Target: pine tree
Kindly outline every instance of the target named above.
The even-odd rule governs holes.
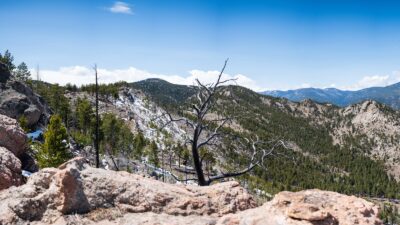
[[[13,64],[14,58],[9,51],[10,50],[6,50],[2,56],[0,53],[0,62],[4,63],[7,67],[10,72],[11,72],[15,69],[15,65]]]
[[[178,160],[178,167],[182,166],[181,165],[181,160],[184,149],[181,144],[182,143],[178,143],[175,147],[174,149],[175,153],[176,156],[177,154]]]
[[[38,164],[41,168],[48,167],[57,167],[66,161],[71,158],[71,155],[68,151],[66,143],[65,143],[68,137],[66,129],[62,123],[60,115],[53,115],[50,120],[48,128],[44,135],[45,139],[44,143],[41,147],[37,155]]]
[[[158,147],[156,143],[154,142],[156,141],[152,141],[148,149],[149,162],[153,164],[154,166],[159,167],[158,149]]]
[[[90,129],[94,126],[93,121],[94,116],[94,112],[90,103],[87,99],[88,98],[80,99],[78,97],[76,108],[76,116],[78,124],[79,129],[85,134],[89,134],[89,132],[93,129]]]
[[[139,131],[137,135],[135,136],[134,141],[134,156],[136,159],[140,159],[143,155],[143,151],[146,145],[146,141],[144,136],[142,132]]]
[[[50,105],[53,111],[57,114],[61,116],[62,120],[68,128],[69,118],[71,111],[69,103],[69,101],[64,95],[64,89],[57,84],[53,84],[48,91],[48,96]]]
[[[103,136],[102,145],[102,150],[106,152],[112,156],[114,156],[117,154],[118,146],[118,142],[120,130],[119,122],[115,115],[110,113],[108,113],[103,116],[101,127],[101,131]]]
[[[21,81],[22,82],[27,82],[30,78],[31,74],[27,66],[23,61],[16,69],[14,73],[17,80]]]
[[[119,135],[118,146],[120,152],[127,158],[131,156],[133,152],[134,146],[134,136],[129,127],[122,121],[124,120],[119,119],[119,125],[121,126]]]
[[[182,153],[183,164],[186,166],[189,164],[190,156],[190,152],[188,148],[184,147]]]

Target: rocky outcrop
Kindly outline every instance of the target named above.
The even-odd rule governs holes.
[[[227,182],[205,187],[166,184],[158,181],[133,174],[98,169],[89,167],[84,158],[76,158],[56,168],[47,168],[33,175],[26,184],[19,187],[14,187],[0,192],[0,224],[72,224],[191,224],[195,225],[217,224],[221,225],[262,224],[272,225],[289,224],[303,225],[356,224],[381,224],[377,217],[378,209],[373,204],[361,199],[326,191],[312,190],[294,193],[288,192],[283,192],[279,194],[271,201],[257,208],[254,199],[236,182]]]
[[[4,63],[0,62],[0,83],[4,83],[9,79],[11,75],[7,67]]]
[[[22,184],[21,167],[21,163],[19,159],[12,153],[3,147],[0,147],[0,190],[2,190],[8,188],[12,186],[18,186]]]
[[[378,207],[368,201],[352,196],[348,196],[333,192],[317,190],[308,190],[299,192],[282,192],[276,195],[272,201],[268,202],[261,207],[249,210],[233,215],[229,215],[223,218],[219,221],[218,225],[237,225],[241,224],[264,225],[278,225],[282,224],[289,225],[352,225],[356,224],[363,225],[375,225],[382,224],[378,217]]]
[[[44,223],[50,223],[66,215],[87,212],[100,209],[116,209],[124,214],[135,213],[148,213],[165,214],[171,216],[194,216],[217,217],[255,207],[256,203],[250,195],[236,182],[230,182],[214,185],[210,187],[184,186],[171,185],[125,172],[118,172],[92,168],[88,166],[83,158],[78,158],[60,166],[58,169],[52,168],[44,169],[30,177],[26,185],[15,188],[6,189],[0,192],[0,224],[23,223],[29,221],[40,221]]]
[[[12,118],[17,119],[21,117],[21,116],[25,116],[28,122],[28,126],[32,126],[38,123],[45,124],[47,121],[50,114],[50,110],[48,106],[42,97],[34,93],[31,88],[26,85],[25,84],[15,80],[6,78],[1,86],[0,84],[0,114],[6,115]]]
[[[27,138],[24,132],[15,119],[0,114],[0,190],[8,188],[12,186],[18,186],[22,184],[21,168],[22,169],[32,172],[37,171],[37,166],[34,159],[27,152]]]
[[[16,156],[18,157],[22,155],[26,150],[27,147],[26,142],[27,144],[27,139],[26,135],[22,129],[18,124],[16,120],[4,115],[0,115],[0,146],[7,148],[10,151]]]

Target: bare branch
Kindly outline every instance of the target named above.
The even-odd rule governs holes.
[[[242,169],[244,170],[238,172],[222,173],[219,175],[213,176],[209,178],[208,183],[209,184],[210,184],[214,181],[227,178],[236,177],[244,174],[247,173],[252,170],[258,165],[256,164],[250,164],[246,169]]]
[[[213,90],[214,88],[214,93],[215,91],[215,90],[221,83],[221,79],[224,72],[229,59],[230,58],[226,59],[223,67],[222,70],[221,70],[216,83],[215,84]]]
[[[238,79],[236,78],[231,78],[233,79],[228,79],[220,82],[219,85],[232,81],[236,82]]]
[[[285,148],[288,148],[282,140],[280,140],[271,147],[271,148],[267,150],[263,149],[258,150],[256,146],[258,144],[263,143],[261,142],[260,142],[258,137],[257,135],[255,142],[254,140],[245,138],[246,141],[250,142],[253,152],[248,166],[242,170],[235,172],[231,172],[225,173],[221,171],[220,175],[213,176],[209,178],[208,183],[209,184],[210,184],[214,181],[221,179],[229,178],[239,176],[249,172],[255,168],[257,166],[262,166],[264,163],[265,158],[273,154],[273,153],[277,147],[282,146]],[[258,157],[259,152],[263,153],[262,154],[262,155]]]
[[[231,147],[237,152],[235,153],[248,155],[249,159],[248,164],[242,169],[235,172],[220,172],[220,174],[213,176],[204,173],[203,164],[207,167],[207,160],[200,154],[200,149],[206,146],[217,146],[220,137],[225,138],[231,134],[226,134],[223,129],[228,122],[232,122],[235,117],[227,116],[235,113],[235,105],[232,112],[232,106],[218,108],[220,101],[215,98],[222,96],[219,92],[222,85],[237,81],[237,79],[232,79],[222,80],[223,75],[228,62],[228,58],[224,63],[215,83],[205,84],[198,79],[195,80],[197,86],[196,93],[191,100],[195,101],[191,105],[187,104],[189,114],[197,117],[192,122],[186,118],[174,118],[168,111],[166,114],[168,121],[163,127],[167,126],[173,122],[183,122],[193,129],[191,136],[186,139],[186,143],[191,144],[192,159],[197,178],[192,180],[197,180],[199,185],[208,185],[216,180],[239,176],[249,172],[257,166],[264,166],[266,158],[275,154],[276,150],[279,146],[287,147],[283,141],[273,142],[262,142],[257,135],[254,139],[235,136],[232,142],[239,142]],[[211,112],[217,113],[217,118],[212,119],[207,116]],[[244,139],[243,143],[237,139]],[[202,136],[207,131],[207,135]],[[185,180],[175,179],[181,181],[187,181]],[[234,92],[231,92],[232,97]]]
[[[207,91],[208,96],[207,96],[205,101],[203,102],[199,108],[200,113],[199,116],[200,119],[203,119],[206,114],[210,108],[209,105],[216,92],[217,86],[218,88],[221,83],[221,78],[226,67],[228,60],[228,58],[225,62],[223,67],[219,75],[218,76],[217,81],[213,86],[212,88],[208,88],[207,86],[203,84],[197,79],[196,80],[200,88],[200,92],[202,88]]]
[[[193,181],[197,181],[199,180],[195,178],[185,179],[180,179],[175,175],[172,173],[169,174],[177,181],[182,182]]]
[[[226,121],[230,121],[230,118],[226,118],[228,119],[223,120],[221,124],[217,127],[215,129],[213,133],[214,134],[212,134],[204,141],[198,144],[197,147],[200,148],[206,145],[215,138],[220,135],[219,130],[228,122]]]
[[[167,123],[163,124],[164,125],[160,128],[163,129],[169,125],[173,122],[183,122],[187,125],[193,128],[194,130],[195,126],[194,123],[193,123],[186,118],[182,118],[174,119],[170,113],[168,112],[164,113],[161,116],[157,117],[153,120],[151,121],[153,121],[164,116],[167,116],[169,120],[168,121]]]

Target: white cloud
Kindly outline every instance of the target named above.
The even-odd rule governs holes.
[[[138,69],[134,67],[130,67],[126,69],[117,69],[113,70],[98,68],[99,80],[100,83],[111,83],[119,81],[134,82],[150,78],[159,78],[175,84],[190,85],[194,85],[197,78],[204,83],[214,83],[220,71],[190,70],[186,76],[178,75],[155,74],[147,71]],[[40,70],[40,76],[42,80],[52,83],[57,83],[64,85],[67,83],[72,83],[78,85],[94,83],[94,73],[92,68],[81,66],[73,66],[69,67],[62,67],[56,70]],[[354,84],[345,86],[337,86],[336,84],[316,86],[308,83],[304,83],[300,85],[291,88],[279,89],[282,90],[304,88],[311,87],[322,88],[335,87],[344,90],[357,90],[370,87],[383,86],[387,86],[395,83],[400,82],[400,71],[395,71],[388,75],[381,75],[365,76]],[[229,84],[236,84],[257,91],[267,90],[259,85],[256,81],[245,75],[241,74],[230,75],[224,73],[222,79],[237,79],[228,83]],[[35,78],[36,71],[32,68],[31,72]]]
[[[383,87],[391,85],[400,82],[400,71],[394,71],[390,74],[386,75],[377,75],[365,76],[363,77],[359,80],[352,84],[344,85],[337,85],[336,83],[326,84],[316,84],[304,83],[300,85],[286,87],[284,88],[266,89],[269,90],[283,90],[281,91],[293,90],[312,87],[313,88],[319,88],[323,89],[330,88],[336,88],[340,90],[349,90],[353,91],[367,88],[372,87]]]
[[[101,83],[111,83],[119,81],[134,82],[150,78],[159,78],[175,84],[190,85],[195,84],[195,80],[198,79],[204,83],[214,83],[220,71],[213,71],[191,70],[187,76],[156,74],[143,70],[138,69],[134,67],[130,67],[126,69],[107,70],[109,69],[98,69],[99,81]],[[78,85],[94,83],[94,71],[90,68],[82,66],[72,66],[70,67],[62,67],[57,70],[40,70],[40,74],[41,80],[52,83],[57,83],[63,85],[70,83]],[[231,75],[223,73],[222,80],[231,79],[237,79],[226,84],[235,84],[249,88],[255,91],[259,91],[263,89],[252,79],[242,74]],[[37,73],[33,68],[30,73],[35,74]]]
[[[300,85],[300,88],[311,88],[312,86],[312,85],[308,83],[304,83]]]
[[[113,6],[109,8],[110,12],[115,13],[129,14],[133,14],[132,10],[130,5],[124,2],[118,1],[116,2],[115,2]]]
[[[186,77],[184,82],[183,80],[182,83],[189,84],[194,84],[195,80],[198,79],[202,82],[205,83],[211,83],[215,82],[217,78],[220,73],[220,71],[209,71],[195,70],[191,70],[190,72],[189,70],[190,76]],[[222,80],[226,80],[235,79],[234,81],[231,81],[226,84],[230,84],[239,85],[245,87],[257,91],[259,91],[263,89],[259,86],[258,86],[256,82],[250,78],[242,74],[231,75],[223,73]],[[174,83],[173,81],[170,82]]]
[[[345,87],[342,89],[351,90],[357,90],[372,87],[382,87],[390,85],[395,83],[400,82],[400,72],[398,71],[393,71],[391,74],[387,75],[378,75],[366,76],[353,85]]]

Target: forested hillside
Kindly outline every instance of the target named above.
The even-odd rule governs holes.
[[[259,167],[251,173],[238,178],[251,189],[259,189],[272,193],[284,190],[299,190],[311,188],[317,188],[362,196],[399,197],[397,191],[400,187],[390,170],[398,166],[396,144],[397,136],[389,132],[374,133],[371,129],[360,128],[360,123],[367,122],[357,120],[357,116],[365,113],[366,109],[361,110],[362,105],[349,108],[341,108],[330,105],[323,105],[309,101],[297,103],[282,99],[264,96],[239,86],[225,86],[218,97],[224,108],[235,120],[235,125],[226,128],[225,132],[240,136],[256,136],[265,141],[283,140],[287,145],[278,149],[278,154],[269,157],[264,163],[263,167]],[[182,141],[173,137],[185,135],[178,129],[188,129],[178,124],[181,128],[167,132],[162,130],[162,123],[153,122],[153,117],[161,110],[174,112],[181,107],[190,103],[196,88],[188,86],[174,85],[162,80],[151,79],[135,83],[121,83],[100,86],[102,121],[102,152],[113,157],[139,159],[143,156],[149,157],[150,162],[159,166],[170,155],[164,153],[164,147],[168,153],[168,146],[182,146]],[[93,86],[89,85],[78,88],[70,85],[64,87],[38,82],[31,82],[32,88],[42,95],[49,103],[53,112],[60,115],[72,138],[83,147],[92,144],[93,124]],[[249,159],[227,148],[223,151],[217,151],[211,147],[210,171],[217,168],[231,169],[245,165]],[[124,122],[133,132],[133,136],[120,135],[114,145],[108,145],[107,137],[112,138],[120,131],[126,129],[123,121],[118,122],[118,118],[122,119],[127,114],[134,117],[145,117],[140,121]],[[392,123],[398,117],[398,113],[376,103],[371,103],[378,114]],[[190,167],[189,155],[179,147],[173,147],[179,160],[186,161]],[[220,139],[224,147],[229,146],[229,140]],[[144,109],[156,113],[152,116],[143,113]],[[125,99],[133,98],[135,103],[129,104]],[[145,107],[135,112],[131,110],[136,107]],[[375,141],[370,135],[379,137],[379,141]],[[218,110],[212,113],[217,114],[223,112]],[[114,127],[107,126],[115,123]],[[128,168],[124,163],[123,169]],[[234,104],[230,101],[234,98]],[[137,102],[143,102],[136,106]]]
[[[267,190],[275,192],[281,190],[297,190],[309,188],[318,188],[352,194],[396,197],[399,185],[392,176],[387,174],[388,169],[383,160],[379,158],[374,159],[364,152],[373,149],[355,136],[351,136],[342,144],[335,143],[333,134],[334,124],[344,121],[352,123],[339,113],[340,108],[327,105],[317,105],[325,110],[324,114],[315,110],[285,100],[261,95],[245,88],[237,86],[225,87],[224,95],[220,95],[222,100],[228,96],[235,98],[235,104],[226,101],[225,106],[228,112],[233,114],[241,128],[247,133],[257,135],[264,140],[284,140],[290,144],[290,148],[282,148],[280,154],[275,157],[270,157],[265,163],[265,169],[257,169],[254,173],[258,176],[247,176],[246,178],[251,185],[262,186]],[[182,96],[188,96],[188,91],[181,87],[174,89],[174,85],[161,81],[150,80],[131,85],[140,89],[149,95],[150,99],[160,104],[178,107],[186,101]],[[234,167],[242,161],[239,156],[227,152],[224,156],[228,158],[226,166]],[[301,110],[307,110],[312,111],[310,115]],[[386,113],[395,115],[397,113],[388,111]],[[168,99],[177,99],[177,101],[168,101]],[[234,129],[230,132],[240,132]],[[152,85],[143,85],[147,82]],[[321,116],[325,122],[321,122]]]

